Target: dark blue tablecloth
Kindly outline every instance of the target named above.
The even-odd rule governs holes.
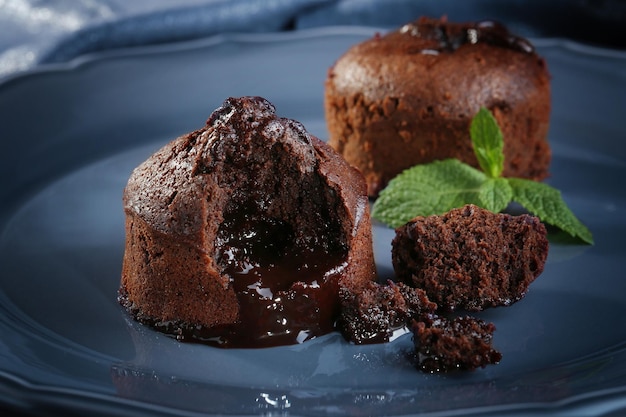
[[[163,0],[130,1],[124,0],[0,0],[0,78],[46,63],[65,62],[77,56],[92,52],[119,48],[179,41],[209,36],[223,32],[253,32],[295,30],[328,25],[371,25],[379,27],[395,27],[423,15],[437,16],[446,15],[452,20],[474,20],[493,19],[502,21],[518,34],[528,36],[564,37],[614,48],[626,48],[626,0],[334,0],[181,0],[177,1]]]

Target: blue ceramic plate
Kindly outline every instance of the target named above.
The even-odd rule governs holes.
[[[121,192],[132,169],[168,140],[202,126],[210,113],[228,96],[261,95],[273,102],[281,115],[299,120],[321,139],[327,136],[323,115],[323,83],[328,68],[348,47],[374,34],[371,28],[336,28],[288,34],[220,37],[181,45],[133,50],[87,57],[66,66],[48,68],[7,80],[0,87],[0,397],[2,408],[48,413],[73,411],[93,415],[194,415],[199,414],[320,416],[337,415],[561,415],[570,414],[611,415],[626,412],[626,223],[624,216],[626,205],[626,54],[586,47],[562,40],[536,39],[539,52],[546,57],[553,77],[553,112],[550,138],[554,155],[550,183],[561,189],[565,200],[594,233],[594,247],[552,242],[547,266],[524,299],[510,307],[491,309],[480,316],[496,323],[495,346],[504,354],[501,364],[465,374],[429,375],[416,371],[408,358],[412,346],[410,334],[384,345],[353,346],[334,333],[297,346],[252,350],[223,350],[202,345],[184,344],[131,321],[116,301],[124,239]],[[382,275],[391,275],[390,252],[391,230],[374,225],[376,261]]]

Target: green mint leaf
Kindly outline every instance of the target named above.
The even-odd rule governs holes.
[[[512,199],[520,204],[526,209],[538,217],[542,221],[546,223],[557,227],[574,237],[576,237],[589,244],[593,244],[593,238],[590,231],[573,213],[568,207],[562,198],[560,191],[544,183],[518,178],[508,178],[508,181],[513,191],[513,195]]]
[[[478,191],[478,199],[479,203],[477,205],[495,213],[497,213],[505,209],[511,201],[513,196],[513,191],[506,178],[487,178],[485,182],[480,187]]]
[[[504,156],[503,151],[504,143],[502,133],[495,118],[488,109],[482,107],[474,117],[471,122],[470,127],[470,135],[476,157],[481,168],[490,178],[497,178],[501,176],[504,165]]]
[[[454,208],[461,207],[468,203],[480,205],[480,195],[484,194],[487,199],[496,200],[487,196],[495,194],[488,189],[484,190],[481,188],[487,179],[484,173],[456,159],[447,159],[442,161],[435,161],[429,164],[417,165],[404,171],[389,182],[386,188],[382,191],[372,207],[372,217],[394,228],[402,225],[417,216],[426,216],[434,214],[442,214]]]

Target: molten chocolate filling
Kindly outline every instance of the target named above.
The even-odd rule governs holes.
[[[323,244],[314,236],[309,240],[301,240],[291,225],[279,219],[269,217],[256,211],[240,211],[228,213],[218,233],[217,248],[217,260],[231,280],[239,301],[240,311],[238,323],[214,330],[219,336],[212,340],[224,347],[262,347],[298,343],[332,331],[338,307],[336,301],[338,275],[345,266],[347,250],[336,243],[330,248]]]

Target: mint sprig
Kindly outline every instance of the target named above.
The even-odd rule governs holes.
[[[495,212],[501,212],[513,201],[518,203],[545,223],[556,227],[588,244],[593,244],[593,237],[588,228],[576,218],[563,199],[560,192],[547,184],[526,179],[501,177],[504,165],[503,136],[496,120],[488,109],[481,108],[472,121],[470,127],[470,135],[475,153],[482,171],[472,167],[456,159],[448,159],[415,166],[406,170],[391,180],[385,189],[381,192],[372,209],[372,217],[392,227],[399,227],[415,217],[442,214],[454,208],[461,207],[466,204],[473,204]]]
[[[472,140],[473,148],[481,169],[491,178],[497,178],[501,176],[504,168],[504,157],[503,150],[504,146],[503,135],[495,119],[489,110],[485,108],[481,108],[477,114],[472,120],[470,126],[470,136]]]

